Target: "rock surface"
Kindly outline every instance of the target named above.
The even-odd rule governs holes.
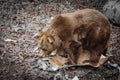
[[[63,68],[58,70],[58,69],[49,64],[48,59],[49,61],[49,57],[45,58],[43,58],[39,57],[39,50],[36,38],[34,38],[34,34],[35,34],[39,31],[43,31],[47,29],[47,27],[50,23],[53,16],[59,13],[63,13],[72,12],[76,10],[75,8],[68,4],[57,3],[53,3],[47,4],[39,2],[41,1],[34,0],[32,0],[36,2],[30,2],[26,0],[0,0],[0,51],[0,80],[71,80],[77,78],[75,79],[88,80],[118,80],[120,76],[120,28],[113,26],[112,31],[110,43],[111,43],[109,48],[107,52],[107,55],[113,55],[109,60],[109,61],[105,63],[102,67],[98,68],[94,68],[89,66],[76,66]]]
[[[118,0],[110,0],[104,5],[103,10],[103,12],[108,18],[112,23],[120,26],[120,1]]]

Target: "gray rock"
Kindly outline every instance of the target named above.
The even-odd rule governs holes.
[[[103,12],[107,17],[113,24],[120,25],[120,1],[118,0],[109,0],[103,7]]]

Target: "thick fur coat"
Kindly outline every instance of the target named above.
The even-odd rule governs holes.
[[[85,62],[89,62],[94,65],[99,61],[100,56],[107,48],[110,36],[111,30],[111,25],[106,17],[100,12],[96,10],[92,9],[84,9],[72,13],[60,14],[54,17],[54,18],[51,23],[49,27],[45,32],[41,33],[38,34],[39,46],[40,44],[41,52],[41,56],[45,56],[50,54],[51,52],[55,50],[57,51],[56,54],[63,55],[64,52],[67,52],[69,59],[72,64],[79,64],[79,61],[81,57],[81,55],[87,54],[89,56],[89,60],[83,61]]]

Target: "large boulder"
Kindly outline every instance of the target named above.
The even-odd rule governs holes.
[[[103,12],[108,18],[112,23],[120,26],[120,0],[109,0],[103,7]]]

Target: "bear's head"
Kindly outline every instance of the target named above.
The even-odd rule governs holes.
[[[38,38],[38,41],[40,49],[40,56],[44,57],[51,54],[54,50],[58,49],[58,48],[61,44],[59,40],[56,36],[48,35],[44,33],[39,33],[35,36]]]

